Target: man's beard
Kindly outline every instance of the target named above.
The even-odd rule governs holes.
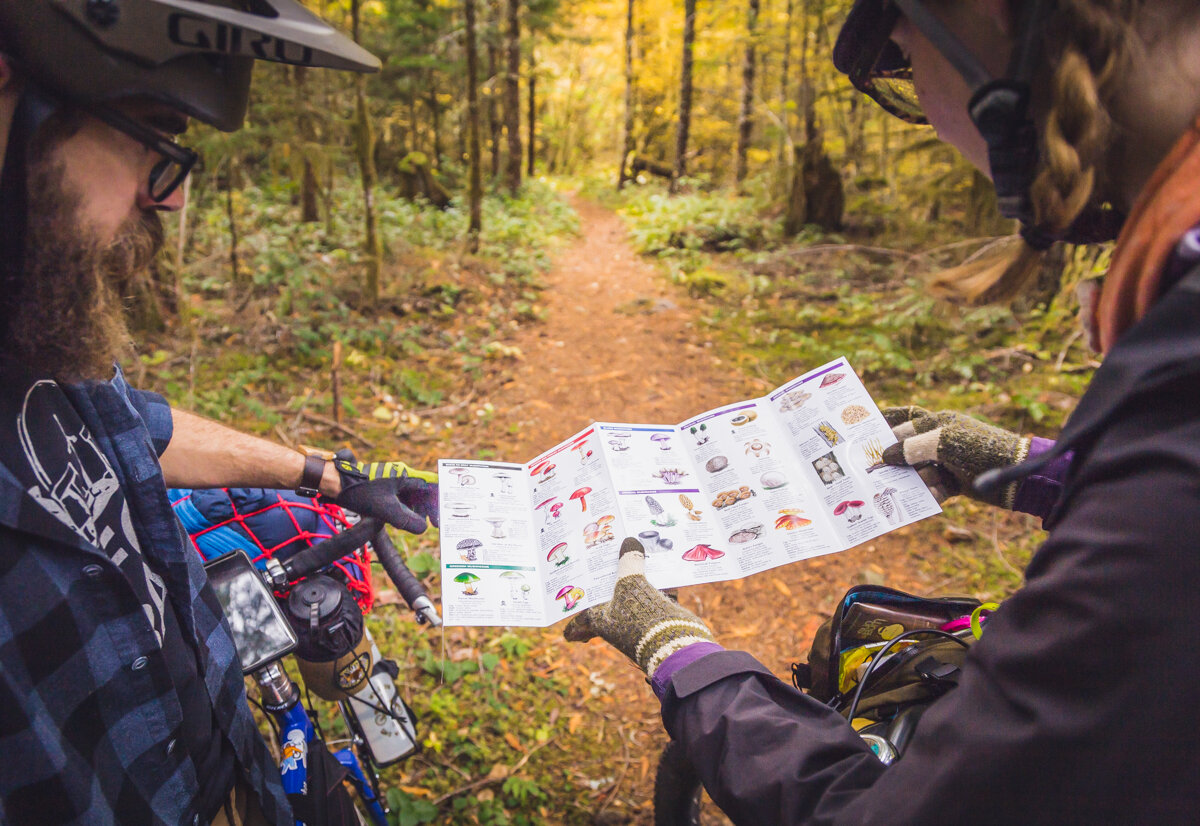
[[[112,242],[105,246],[92,237],[81,219],[83,195],[67,186],[62,162],[55,163],[52,156],[34,162],[29,168],[27,225],[24,265],[8,324],[9,352],[33,370],[66,381],[111,378],[115,360],[131,351],[131,340],[123,311],[129,287],[151,264],[163,243],[164,231],[157,212],[136,210],[120,225]]]

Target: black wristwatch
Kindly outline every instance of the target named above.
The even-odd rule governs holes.
[[[314,498],[320,495],[320,484],[323,476],[326,460],[322,455],[314,453],[307,453],[305,457],[305,463],[300,484],[295,490],[296,495],[307,498]]]

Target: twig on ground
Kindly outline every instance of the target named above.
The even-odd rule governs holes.
[[[295,449],[295,443],[280,426],[279,424],[274,424],[273,429],[276,434],[284,445],[291,449]]]
[[[619,775],[613,784],[610,792],[594,815],[599,816],[613,801],[628,771],[629,765],[629,759],[628,746],[623,727],[619,727],[618,730],[623,752],[622,766]]]
[[[1055,372],[1062,372],[1064,363],[1069,351],[1076,341],[1085,334],[1082,329],[1077,328],[1067,339],[1055,362]]]
[[[370,449],[376,449],[378,445],[348,426],[339,423],[330,418],[314,413],[307,411],[302,411],[303,418],[339,431],[361,442]]]
[[[469,404],[476,394],[477,390],[473,387],[469,393],[461,400],[436,407],[419,409],[411,411],[412,414],[427,417],[433,414],[447,412],[459,409]]]
[[[304,410],[314,394],[314,390],[309,388],[296,411],[289,429],[292,433],[296,432],[303,418]]]

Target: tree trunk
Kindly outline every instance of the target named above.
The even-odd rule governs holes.
[[[781,63],[779,93],[779,103],[783,124],[783,141],[784,147],[788,144],[792,135],[792,114],[787,106],[792,52],[792,29],[794,13],[794,0],[787,0],[785,16],[783,49]],[[785,163],[791,164],[791,157],[785,159]]]
[[[238,248],[239,240],[234,204],[234,188],[235,166],[234,159],[230,156],[225,178],[226,212],[230,237],[230,254],[231,282],[234,295],[240,295],[243,287],[242,278],[240,269]]]
[[[471,253],[478,252],[480,234],[482,226],[482,167],[478,89],[478,54],[476,36],[475,0],[464,0],[465,7],[468,114],[469,190],[468,196],[469,208],[468,248]]]
[[[747,154],[753,131],[752,111],[757,54],[756,49],[756,31],[759,12],[759,0],[749,0],[747,22],[747,44],[743,55],[741,105],[738,124],[738,137],[736,150],[735,179],[739,192],[748,172]]]
[[[301,223],[314,223],[320,220],[319,205],[319,182],[312,156],[316,138],[313,120],[315,116],[312,107],[308,105],[307,70],[302,66],[295,66],[294,72],[299,112],[298,120],[299,148],[302,160],[302,168],[300,194]]]
[[[534,173],[536,154],[536,59],[532,43],[531,42],[529,62],[527,121],[527,158],[526,175],[532,179]]]
[[[521,182],[522,151],[520,132],[520,96],[519,83],[520,61],[520,37],[519,0],[507,0],[508,23],[506,34],[506,51],[507,69],[505,81],[505,126],[507,130],[508,155],[506,161],[507,185],[512,195],[517,195]]]
[[[442,108],[437,97],[437,91],[432,72],[431,71],[428,81],[430,85],[427,101],[431,116],[432,140],[432,150],[431,165],[436,170],[441,170],[441,158],[443,151],[441,143],[441,120]]]
[[[630,157],[634,149],[634,68],[633,55],[635,31],[634,20],[635,0],[627,0],[625,43],[625,78],[623,140],[617,188],[622,189],[628,179],[627,170]]]
[[[676,144],[675,171],[670,187],[672,193],[678,192],[679,180],[687,174],[687,156],[692,100],[693,57],[695,33],[696,0],[684,0],[685,19],[684,19],[678,130]]]
[[[498,67],[497,47],[494,41],[489,37],[487,41],[488,68],[487,101],[487,113],[491,146],[491,175],[493,179],[499,178],[501,170],[501,154],[502,128],[498,110],[499,91],[496,86]],[[493,1],[490,5],[495,32],[499,30],[499,9]]]
[[[367,103],[365,75],[358,74],[355,83],[355,118],[354,129],[357,159],[359,164],[364,201],[364,251],[366,267],[362,300],[364,307],[372,307],[377,304],[380,296],[380,279],[382,260],[382,245],[377,230],[374,190],[377,183],[377,176],[374,160],[374,136]],[[360,0],[351,0],[352,32],[355,43],[360,41]]]

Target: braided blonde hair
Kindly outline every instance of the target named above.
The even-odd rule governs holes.
[[[1130,57],[1135,39],[1132,21],[1143,0],[1058,0],[1043,33],[1043,61],[1039,80],[1046,90],[1051,104],[1039,129],[1041,160],[1030,190],[1036,230],[1053,235],[1061,234],[1075,222],[1102,186],[1100,163],[1114,136],[1109,109],[1117,78]],[[1045,254],[1022,241],[1014,252],[1010,244],[997,254],[942,272],[932,280],[932,288],[943,295],[963,297],[978,303],[1007,300],[1016,296],[1038,273]]]

